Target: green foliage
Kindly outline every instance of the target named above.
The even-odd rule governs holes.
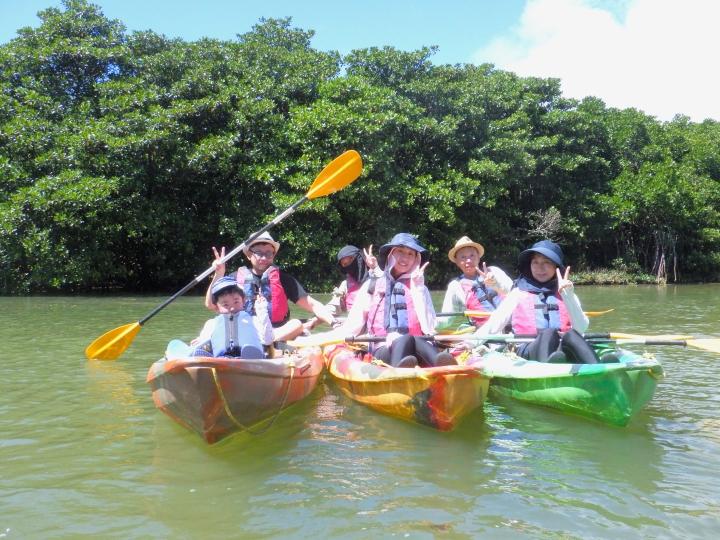
[[[127,34],[121,22],[105,18],[100,7],[83,0],[63,0],[63,8],[41,11],[41,27],[20,29],[17,38],[0,47],[0,293],[121,288],[128,290],[174,290],[210,265],[212,246],[233,247],[299,199],[328,161],[350,148],[360,151],[364,161],[363,177],[339,193],[309,202],[272,232],[283,242],[278,262],[312,290],[328,289],[340,276],[333,273],[336,251],[346,243],[380,246],[401,230],[415,233],[434,254],[427,275],[430,283],[441,287],[457,271],[444,255],[459,236],[468,235],[485,246],[487,262],[513,268],[517,253],[542,236],[560,241],[572,266],[610,269],[612,276],[651,275],[660,280],[717,278],[720,274],[720,125],[712,120],[695,125],[682,116],[666,124],[633,109],[609,109],[596,97],[579,101],[563,98],[558,79],[523,78],[487,65],[434,66],[432,47],[406,53],[389,47],[357,50],[345,57],[311,48],[312,32],[290,27],[290,19],[264,20],[232,42],[206,39],[190,43],[146,31]]]

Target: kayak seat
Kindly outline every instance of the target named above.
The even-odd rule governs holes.
[[[252,345],[243,345],[241,348],[241,353],[240,357],[243,359],[263,359],[264,355],[262,351],[256,347]]]

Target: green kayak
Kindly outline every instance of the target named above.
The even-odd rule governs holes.
[[[491,378],[491,389],[529,404],[545,407],[588,418],[623,428],[652,398],[657,385],[664,375],[661,365],[651,354],[641,355],[625,350],[604,348],[616,353],[621,362],[593,364],[545,363],[525,360],[509,353],[491,352],[469,359],[468,363],[479,366],[481,372]]]

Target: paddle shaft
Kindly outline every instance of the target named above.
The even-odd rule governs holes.
[[[424,340],[449,341],[464,341],[468,339],[466,335],[428,335],[414,336]],[[387,337],[382,336],[349,336],[344,338],[345,343],[367,342],[372,343],[385,342]]]
[[[463,312],[446,312],[436,313],[436,316],[443,317],[461,316],[472,317],[488,317],[492,315],[492,312],[472,311],[465,311]],[[608,311],[596,312],[583,312],[589,317],[606,314],[614,310],[606,310]]]
[[[622,344],[643,344],[653,346],[669,345],[688,346],[688,340],[652,340],[614,339],[605,334],[595,334],[583,335],[589,342],[598,344],[609,343],[613,344],[617,343]],[[490,336],[480,337],[479,339],[490,342],[494,341],[499,342],[529,342],[538,336],[529,335],[518,335],[505,337],[497,336]],[[468,340],[468,336],[460,335],[422,335],[417,337],[424,340],[445,341],[464,341]],[[379,336],[349,336],[344,338],[345,343],[352,343],[367,342],[372,343],[385,342],[387,337]]]
[[[245,248],[245,246],[292,214],[297,208],[310,199],[306,196],[303,197],[268,223],[261,229],[254,233],[244,242],[235,248],[217,261],[219,263],[224,263],[236,255]],[[208,276],[214,272],[215,266],[213,265],[189,283],[178,292],[160,305],[139,321],[138,324],[142,325],[175,300],[184,294]]]

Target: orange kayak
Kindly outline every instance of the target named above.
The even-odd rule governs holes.
[[[277,417],[281,410],[299,401],[312,392],[321,376],[323,367],[323,358],[319,347],[308,347],[297,351],[290,356],[273,359],[249,360],[230,358],[191,357],[157,361],[150,369],[147,380],[151,385],[154,402],[158,408],[179,423],[197,433],[209,444],[213,444],[235,433],[247,430],[262,421]]]

